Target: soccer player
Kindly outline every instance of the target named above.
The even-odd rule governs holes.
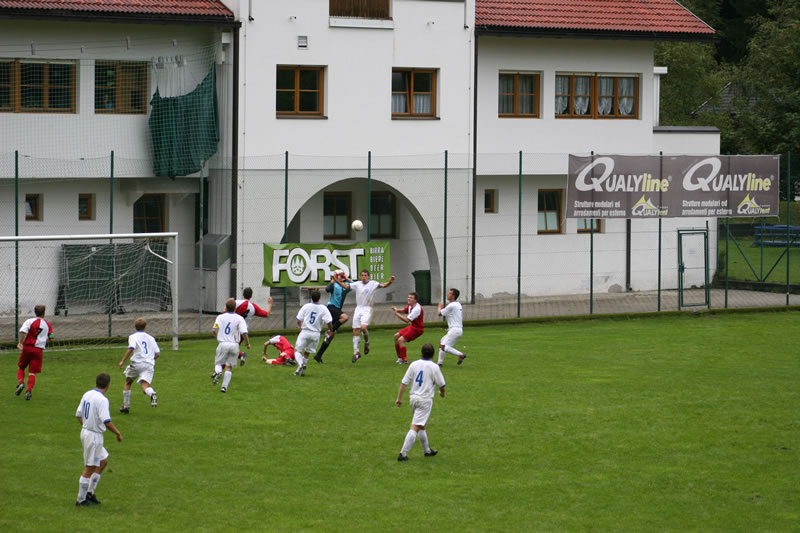
[[[105,395],[109,387],[111,378],[108,373],[101,373],[96,378],[96,388],[86,392],[82,397],[76,412],[76,416],[82,427],[80,436],[83,447],[84,463],[85,467],[79,480],[79,492],[75,506],[86,506],[102,503],[95,497],[95,492],[103,471],[107,465],[109,455],[104,446],[104,438],[103,433],[109,428],[116,436],[118,442],[123,440],[122,433],[112,424],[109,408],[109,401]]]
[[[463,309],[461,304],[457,300],[460,294],[459,289],[451,288],[447,294],[447,306],[442,301],[438,305],[438,314],[447,319],[448,325],[448,329],[446,335],[441,338],[439,348],[438,361],[439,367],[443,364],[445,357],[445,352],[458,356],[457,364],[461,365],[467,355],[461,352],[454,347],[459,338],[463,335]]]
[[[301,308],[296,317],[299,334],[295,346],[295,355],[297,359],[298,367],[295,372],[295,376],[305,376],[306,368],[309,353],[315,353],[323,324],[327,325],[328,330],[331,329],[333,319],[327,307],[319,303],[320,297],[320,291],[315,289],[310,292],[311,302],[307,303]]]
[[[252,297],[253,292],[251,287],[246,287],[243,291],[244,300],[236,300],[236,305],[235,312],[244,318],[249,329],[249,324],[252,316],[267,317],[270,315],[273,304],[273,298],[268,296],[268,303],[266,311],[250,301]],[[245,364],[247,353],[241,351],[238,353],[239,365],[242,366]]]
[[[44,319],[46,305],[39,304],[34,307],[35,316],[25,321],[19,331],[19,337],[17,347],[21,352],[18,363],[16,395],[20,395],[25,387],[25,370],[28,369],[27,384],[25,399],[30,401],[36,378],[36,374],[41,373],[43,358],[43,351],[49,338],[53,337],[53,329],[50,323]]]
[[[239,344],[243,340],[249,350],[250,346],[247,325],[244,318],[235,312],[236,302],[233,298],[229,298],[225,304],[226,312],[219,315],[215,320],[212,330],[217,337],[218,345],[216,352],[214,373],[212,375],[212,384],[217,385],[224,372],[224,377],[220,392],[226,393],[232,377],[232,370],[237,361]]]
[[[290,366],[296,364],[295,353],[295,349],[285,337],[278,335],[265,342],[263,350],[262,359],[265,363],[275,365],[286,365]],[[267,349],[270,345],[274,345],[279,353],[279,357],[272,359],[267,359]]]
[[[134,380],[141,384],[142,391],[150,398],[152,407],[156,408],[158,403],[156,391],[151,386],[156,360],[160,355],[160,350],[156,340],[145,331],[147,323],[145,318],[139,317],[134,322],[136,332],[129,336],[128,343],[128,349],[119,364],[121,369],[130,356],[130,363],[124,371],[126,380],[123,389],[123,404],[120,408],[121,413],[128,414],[130,409],[131,387]]]
[[[330,294],[327,307],[333,319],[333,327],[328,331],[318,352],[313,358],[319,363],[323,363],[322,357],[335,336],[337,329],[349,319],[348,315],[342,311],[345,299],[347,295],[351,290],[349,286],[342,282],[349,282],[343,270],[335,270],[332,275],[331,282],[327,285],[325,290]]]
[[[430,448],[426,430],[427,422],[431,413],[436,386],[439,386],[439,395],[444,399],[446,383],[440,367],[432,361],[434,350],[433,344],[427,343],[422,346],[421,353],[422,358],[410,364],[401,382],[395,403],[398,407],[402,406],[403,395],[407,387],[411,385],[409,392],[409,401],[412,411],[412,422],[398,457],[398,461],[407,461],[409,452],[418,438],[426,457],[435,456],[439,451]]]
[[[353,364],[362,357],[360,350],[361,333],[364,337],[364,355],[368,355],[370,348],[368,326],[371,318],[375,291],[379,288],[385,288],[391,285],[395,279],[394,275],[391,276],[388,282],[380,283],[374,280],[370,280],[370,275],[369,271],[365,269],[360,272],[360,281],[348,283],[348,287],[352,289],[356,295],[356,307],[353,317],[353,346],[354,354],[352,360]]]
[[[395,348],[398,357],[396,363],[400,365],[408,364],[406,343],[414,340],[421,336],[424,332],[424,311],[422,307],[418,302],[418,295],[415,291],[408,294],[407,302],[407,306],[401,310],[396,307],[392,306],[392,310],[399,319],[410,324],[394,334]]]

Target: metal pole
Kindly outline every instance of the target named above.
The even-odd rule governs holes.
[[[371,241],[371,151],[368,151],[367,193],[367,198],[366,202],[367,208],[367,218],[366,222],[367,234],[367,242]]]
[[[179,256],[178,252],[179,248],[178,243],[178,234],[176,234],[174,239],[173,262],[172,299],[173,308],[177,307],[179,304]],[[179,330],[178,317],[178,313],[173,309],[172,325],[172,346],[173,350],[178,350],[178,336]]]
[[[110,154],[110,190],[109,213],[109,234],[113,235],[114,231],[113,223],[114,203],[114,171],[115,155],[113,149]],[[114,305],[114,301],[118,290],[116,276],[116,265],[114,255],[112,252],[113,273],[112,276],[112,299],[108,306],[108,313],[107,324],[108,336],[111,337],[112,333],[112,316]],[[112,239],[109,239],[109,246],[113,243]]]
[[[288,185],[289,183],[288,178],[289,158],[288,151],[285,151],[284,194],[284,232],[282,241],[284,244],[288,244]],[[284,302],[283,309],[283,328],[287,328],[287,315],[288,295],[288,291],[287,287],[283,287],[283,298]]]
[[[657,293],[657,309],[660,313],[661,309],[661,278],[662,258],[661,260],[662,252],[662,243],[661,239],[662,235],[662,220],[659,216],[658,225],[658,270]]]
[[[444,301],[444,297],[447,293],[447,228],[448,206],[448,150],[445,150],[444,155],[444,212],[443,235],[443,279],[442,296],[439,301]]]
[[[520,149],[519,154],[518,187],[518,248],[517,252],[518,258],[517,289],[517,317],[521,317],[521,241],[522,219],[522,152]]]
[[[710,300],[709,271],[709,223],[707,218],[706,221],[706,230],[704,234],[704,244],[705,266],[704,270],[705,280],[705,294],[707,306],[710,310],[711,304]]]
[[[760,245],[760,269],[758,279],[761,282],[765,281],[764,276],[764,240],[762,237]],[[765,224],[765,218],[761,216],[761,226],[763,231]]]
[[[593,314],[593,249],[594,227],[594,219],[589,219],[591,220],[590,227],[590,315]]]
[[[202,320],[204,307],[205,285],[204,252],[204,226],[203,222],[204,212],[204,183],[203,176],[201,171],[199,182],[199,208],[198,233],[199,237],[197,245],[199,249],[198,252],[199,274],[201,279],[198,285],[199,292],[198,319],[198,333],[203,332]]]
[[[725,247],[725,300],[724,298],[725,304],[724,306],[727,310],[728,306],[729,276],[729,223],[730,217],[726,217],[726,221],[725,226],[726,230]]]
[[[19,241],[15,241],[15,326],[14,333],[17,338],[20,326],[19,321]],[[19,152],[15,150],[15,232],[15,236],[19,237]]]
[[[786,273],[787,286],[786,295],[786,305],[790,305],[790,262],[791,242],[790,238],[791,216],[791,183],[792,179],[791,166],[791,151],[788,151],[787,156],[787,169],[786,192],[787,199],[786,200],[787,206],[786,233],[787,250],[786,254],[787,258]]]

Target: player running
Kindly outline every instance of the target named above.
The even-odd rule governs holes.
[[[47,342],[53,335],[53,329],[50,323],[44,319],[46,305],[39,304],[34,307],[35,316],[25,321],[19,331],[19,337],[17,347],[21,352],[18,363],[17,378],[18,384],[15,391],[16,395],[20,395],[25,387],[25,370],[28,369],[29,373],[27,377],[27,389],[25,395],[25,400],[30,400],[36,380],[36,374],[41,373],[43,358],[43,352]]]
[[[461,365],[467,355],[455,349],[455,344],[463,334],[463,309],[461,304],[457,300],[460,294],[459,289],[451,288],[447,294],[447,306],[442,301],[438,305],[438,314],[447,319],[448,325],[448,329],[446,335],[441,338],[439,348],[438,361],[439,367],[443,364],[445,357],[445,353],[450,353],[458,357],[457,365]]]
[[[317,289],[310,291],[311,302],[307,303],[301,308],[296,317],[299,334],[295,346],[295,355],[299,366],[295,372],[295,376],[305,376],[307,362],[309,353],[315,353],[322,327],[322,324],[326,324],[328,329],[331,330],[332,317],[326,306],[319,303],[320,293]]]
[[[125,369],[124,374],[126,378],[123,390],[123,404],[120,408],[121,413],[128,414],[130,409],[131,387],[134,380],[141,384],[142,391],[150,398],[152,408],[157,407],[158,403],[156,391],[151,386],[156,360],[160,355],[160,350],[156,340],[144,330],[147,324],[146,319],[140,317],[135,320],[135,326],[136,332],[129,336],[128,343],[128,348],[123,359],[118,363],[121,369],[130,356],[130,363]]]
[[[400,365],[408,364],[406,343],[414,340],[421,336],[424,332],[424,311],[422,307],[418,302],[418,295],[415,291],[408,294],[407,302],[407,306],[401,310],[392,305],[392,310],[399,319],[410,324],[394,334],[395,349],[398,357],[396,363]]]
[[[246,320],[235,312],[236,304],[234,298],[229,298],[225,303],[226,313],[220,314],[215,320],[212,330],[218,341],[218,346],[216,351],[214,372],[211,377],[213,386],[218,384],[224,368],[224,377],[220,392],[226,393],[232,377],[232,369],[236,364],[240,342],[244,340],[249,350],[250,346]]]
[[[363,333],[365,345],[364,350],[364,355],[368,355],[370,347],[368,326],[371,318],[375,291],[379,288],[385,288],[391,285],[395,279],[394,274],[390,277],[389,281],[382,283],[370,279],[370,272],[365,269],[360,272],[360,281],[348,283],[348,287],[354,291],[356,295],[356,307],[353,317],[353,346],[354,354],[352,360],[353,364],[362,357],[360,350],[361,333]]]

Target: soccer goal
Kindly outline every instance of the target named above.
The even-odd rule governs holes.
[[[134,330],[133,321],[140,316],[147,320],[147,331],[164,343],[171,338],[172,348],[178,349],[178,233],[171,232],[91,235],[61,235],[0,237],[0,269],[6,274],[0,277],[0,350],[15,350],[19,327],[28,318],[34,316],[34,306],[41,303],[46,306],[45,318],[52,323],[55,335],[48,345],[49,349],[124,343]]]

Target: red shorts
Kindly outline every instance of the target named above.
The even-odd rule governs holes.
[[[412,341],[418,338],[424,333],[424,329],[420,329],[413,326],[407,326],[399,331],[399,334],[407,341]]]
[[[23,349],[17,366],[22,369],[29,367],[29,372],[35,374],[41,373],[43,356],[43,350],[34,346],[28,345],[23,345]]]

